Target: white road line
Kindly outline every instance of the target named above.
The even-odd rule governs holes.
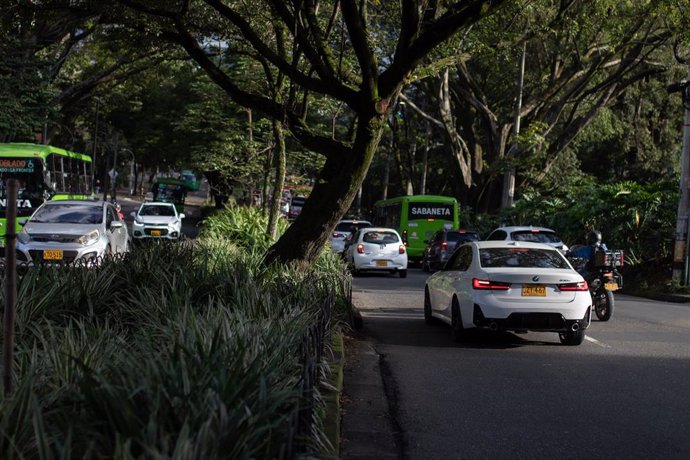
[[[604,348],[611,348],[611,346],[601,342],[587,335],[585,335],[585,340],[589,341]]]

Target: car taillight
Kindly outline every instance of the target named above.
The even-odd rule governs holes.
[[[363,254],[365,253],[364,249],[364,245],[360,243],[360,244],[357,245],[357,251],[359,254]]]
[[[336,238],[340,238],[344,237],[344,235],[338,232],[333,232],[332,235],[332,237]]]
[[[447,245],[448,246],[447,242],[442,242],[441,245],[441,249],[445,249],[443,250],[447,249]]]
[[[590,288],[589,287],[586,281],[580,281],[582,282],[563,284],[559,285],[559,289],[562,291],[586,291]]]
[[[399,245],[399,254],[403,254],[407,251],[406,250],[404,245]]]
[[[511,288],[509,283],[490,281],[491,280],[482,280],[477,278],[473,278],[472,285],[473,289],[484,290],[507,290]]]

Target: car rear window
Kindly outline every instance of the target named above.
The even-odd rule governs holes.
[[[531,231],[520,231],[512,232],[511,239],[515,241],[523,241],[545,243],[562,243],[561,239],[553,232],[543,231]]]
[[[292,206],[303,206],[305,202],[305,198],[301,198],[292,198],[291,202]]]
[[[478,234],[470,232],[447,232],[447,241],[452,242],[478,241],[479,239]]]
[[[385,231],[370,231],[363,234],[363,242],[367,243],[384,244],[391,244],[400,242],[398,235],[396,233]]]
[[[357,230],[364,228],[370,227],[373,225],[369,222],[365,221],[359,221],[355,223],[353,222],[343,222],[339,223],[336,227],[336,231],[341,232],[352,232],[353,226]]]
[[[486,248],[480,250],[480,265],[485,268],[515,267],[526,268],[542,268],[565,269],[570,268],[565,260],[558,251],[549,249],[523,248]]]

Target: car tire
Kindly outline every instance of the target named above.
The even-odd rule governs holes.
[[[571,346],[575,346],[580,345],[584,341],[585,335],[585,329],[579,329],[574,331],[563,332],[559,333],[559,337],[561,344]]]
[[[426,324],[430,325],[433,324],[434,320],[432,314],[430,295],[427,288],[426,290],[425,288],[424,303],[424,317]]]
[[[406,278],[407,276],[407,269],[401,269],[403,270],[398,270],[399,277],[402,278]]]
[[[424,258],[422,260],[422,270],[427,273],[430,272],[430,268],[429,264],[428,259]]]
[[[453,297],[451,312],[451,330],[454,342],[462,342],[465,337],[465,327],[464,329],[459,303],[456,297]]]

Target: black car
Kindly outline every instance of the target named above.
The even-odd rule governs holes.
[[[441,268],[453,253],[457,245],[470,241],[479,241],[479,235],[477,232],[465,230],[447,230],[443,229],[436,232],[431,239],[426,241],[427,246],[424,251],[422,259],[422,267],[423,271],[427,272]]]

